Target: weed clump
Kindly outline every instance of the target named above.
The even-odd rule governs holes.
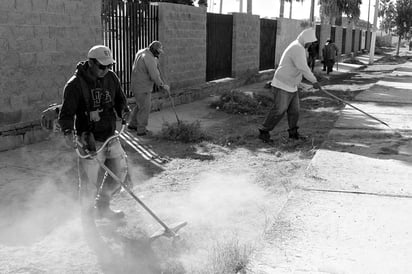
[[[194,143],[203,141],[209,139],[209,136],[202,130],[200,125],[200,121],[196,121],[191,123],[188,123],[181,121],[178,123],[169,123],[167,122],[163,123],[161,132],[160,133],[160,138],[173,141],[179,141],[185,143]]]
[[[218,100],[211,103],[211,107],[218,109],[230,114],[261,114],[266,112],[265,108],[269,106],[274,100],[266,96],[254,94],[247,94],[243,92],[233,90],[223,93]]]

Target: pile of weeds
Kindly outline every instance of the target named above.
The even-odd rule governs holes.
[[[211,103],[211,107],[218,109],[230,114],[262,114],[266,112],[266,108],[273,102],[273,99],[266,96],[261,95],[257,94],[247,94],[243,92],[231,90],[222,94],[219,99]]]
[[[166,140],[179,141],[185,143],[197,143],[206,140],[211,139],[202,129],[200,125],[200,121],[196,121],[191,123],[181,121],[177,123],[169,123],[167,122],[163,123],[161,132],[159,137]]]

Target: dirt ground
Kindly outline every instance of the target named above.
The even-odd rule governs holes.
[[[212,127],[202,129],[210,136],[210,140],[194,144],[186,144],[153,137],[142,141],[152,154],[168,160],[165,164],[155,157],[148,161],[133,149],[126,145],[135,193],[168,224],[186,220],[189,224],[180,230],[181,241],[174,242],[167,238],[161,238],[149,243],[148,237],[161,227],[125,192],[116,197],[113,207],[124,210],[127,216],[127,224],[117,225],[102,221],[97,223],[97,230],[85,228],[81,221],[76,196],[76,171],[74,155],[61,155],[51,163],[61,175],[43,181],[40,186],[16,186],[1,201],[3,216],[15,216],[0,223],[0,273],[226,273],[241,273],[247,264],[248,257],[263,242],[263,237],[286,202],[294,183],[302,177],[311,159],[326,138],[344,105],[319,91],[313,90],[310,85],[304,84],[300,93],[301,103],[300,131],[309,137],[306,141],[292,142],[288,140],[286,118],[272,133],[274,144],[264,144],[257,137],[257,126],[263,121],[267,107],[263,107],[256,114],[229,114],[222,111],[213,111],[209,117],[215,121]],[[367,89],[382,77],[393,70],[393,65],[405,62],[407,58],[387,56],[366,69],[343,74],[335,73],[325,77],[323,82],[325,89],[342,98],[349,101],[360,92]],[[270,91],[264,87],[264,83],[256,83],[239,90],[270,97]],[[67,163],[63,168],[58,166],[59,161]]]

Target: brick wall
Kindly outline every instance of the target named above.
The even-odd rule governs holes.
[[[85,59],[88,49],[93,45],[101,42],[100,1],[80,0],[1,0],[0,5],[0,57],[1,61],[0,74],[0,146],[11,147],[17,146],[21,143],[31,143],[37,134],[16,131],[15,129],[33,127],[36,131],[41,110],[51,103],[61,101],[62,89],[65,83],[72,74],[78,61]],[[18,138],[6,137],[13,135]]]
[[[159,39],[164,45],[165,54],[161,58],[161,67],[167,81],[173,89],[200,84],[205,82],[206,76],[206,8],[202,8],[184,5],[179,5],[168,3],[159,3]]]
[[[259,72],[259,59],[260,37],[260,21],[259,16],[240,13],[233,13],[233,26],[232,61],[232,73],[233,77],[236,77],[247,74],[253,74]]]

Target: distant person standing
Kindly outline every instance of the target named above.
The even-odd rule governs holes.
[[[312,43],[311,44],[308,48],[308,65],[311,69],[312,72],[314,69],[315,64],[316,60],[318,57],[319,48],[319,44],[318,41],[316,41]]]
[[[155,85],[169,92],[170,90],[169,86],[165,84],[161,76],[158,62],[160,56],[163,52],[163,45],[158,41],[152,41],[148,47],[138,51],[135,57],[132,69],[131,78],[131,90],[134,94],[136,105],[132,111],[131,118],[128,125],[128,129],[136,131],[138,136],[143,136],[147,134],[147,130],[146,128],[148,124],[149,115],[151,108],[151,94]]]
[[[412,40],[410,40],[409,45],[409,51],[412,51]]]
[[[338,49],[336,45],[334,43],[332,39],[328,39],[323,49],[322,50],[323,59],[324,63],[324,71],[326,66],[327,75],[328,74],[333,71],[333,67],[337,59],[339,50]]]
[[[314,88],[319,88],[320,86],[316,78],[308,66],[307,61],[306,50],[312,42],[316,41],[315,29],[306,29],[299,34],[297,38],[286,48],[281,57],[279,66],[276,70],[273,78],[271,84],[275,99],[272,107],[269,111],[263,123],[259,128],[259,139],[266,143],[274,141],[270,137],[270,133],[283,117],[287,113],[289,138],[297,140],[306,138],[298,134],[298,128],[297,124],[299,119],[299,114],[300,108],[299,103],[298,86],[302,80],[302,76],[312,83]]]

